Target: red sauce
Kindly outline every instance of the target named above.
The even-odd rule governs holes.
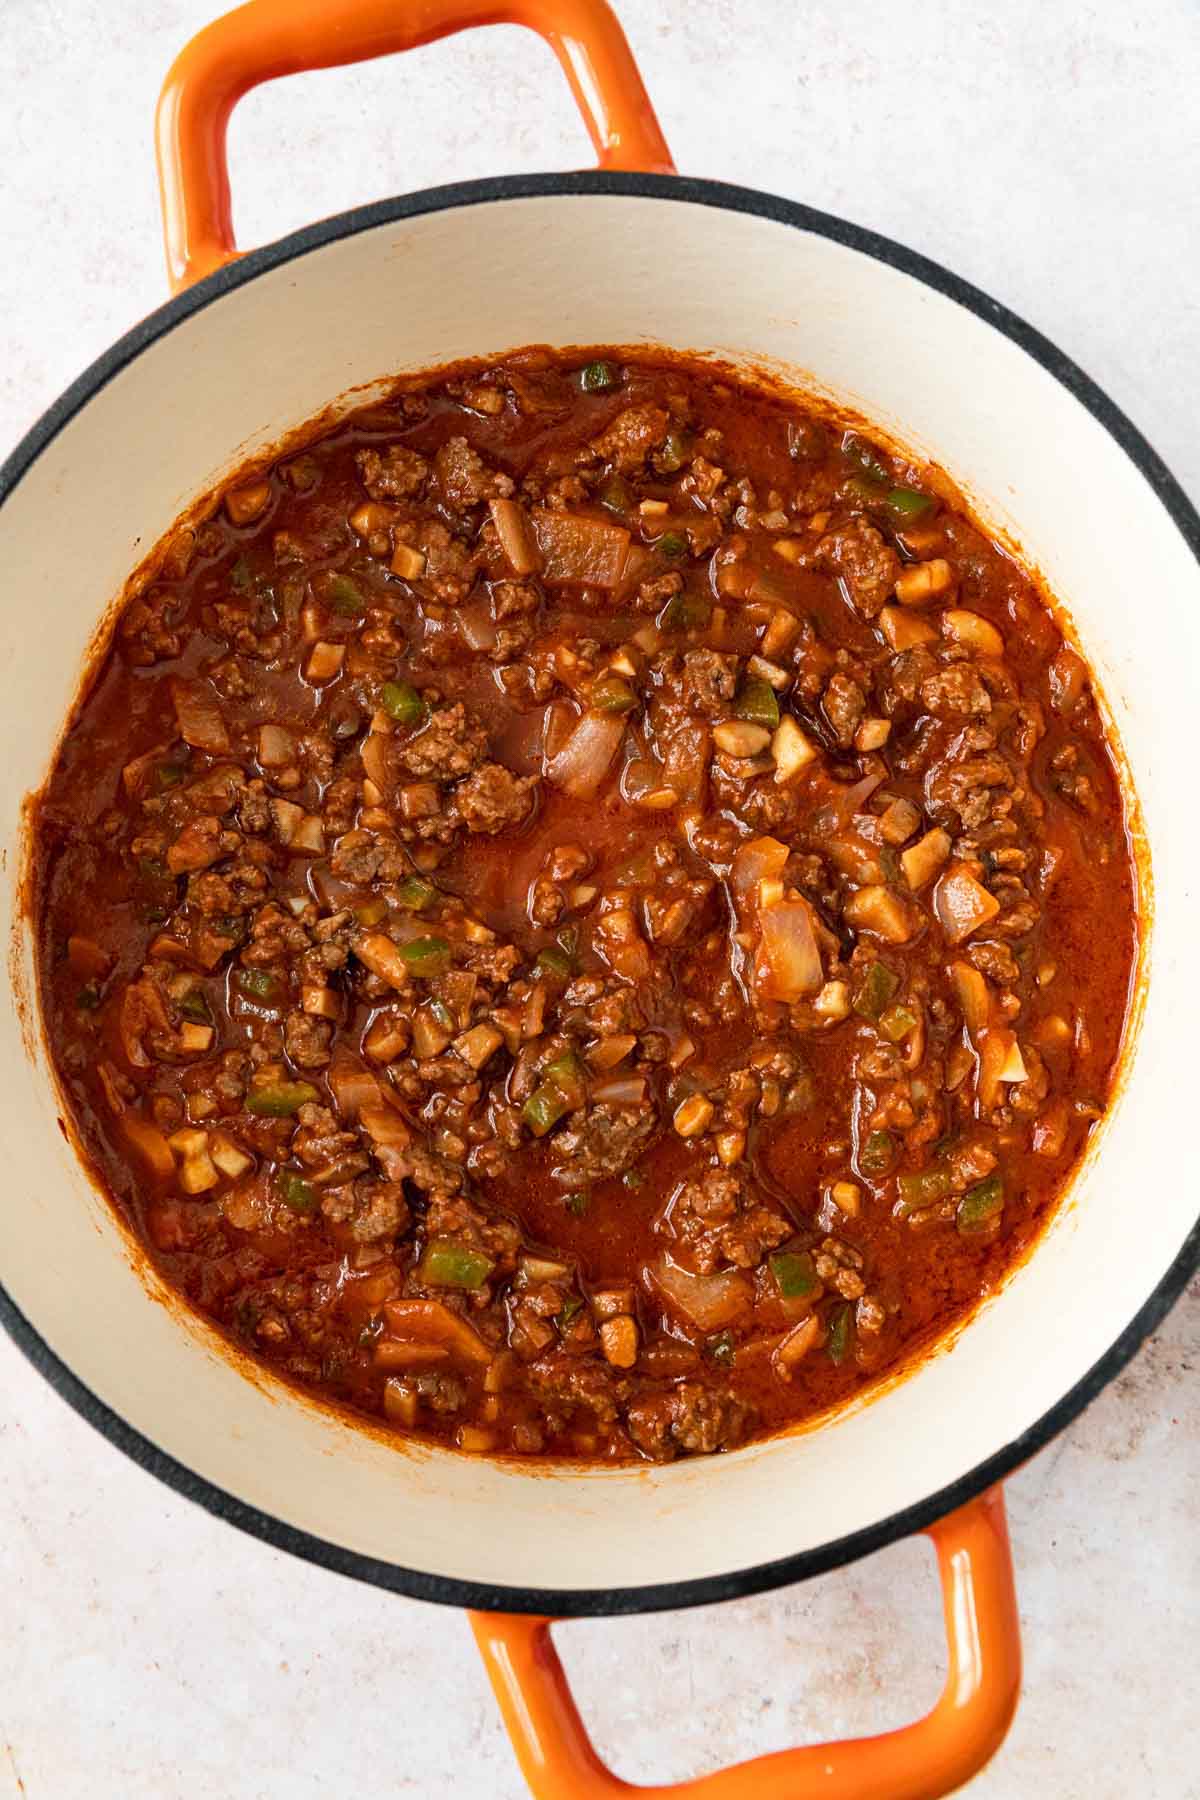
[[[1036,1239],[1104,1110],[1119,1055],[1137,941],[1136,886],[1119,782],[1087,676],[1027,573],[977,525],[939,472],[685,359],[573,361],[529,351],[490,368],[423,377],[269,467],[242,473],[199,525],[179,530],[130,599],[64,738],[38,811],[40,976],[52,1052],[81,1142],[166,1279],[243,1348],[320,1396],[475,1451],[608,1459],[724,1449],[842,1402],[962,1320]]]

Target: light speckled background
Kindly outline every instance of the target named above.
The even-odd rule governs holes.
[[[918,0],[911,6],[834,0],[618,0],[680,168],[779,191],[887,232],[962,272],[1040,326],[1096,375],[1200,497],[1200,255],[1196,248],[1200,23],[1194,0],[1153,0],[1137,10],[1089,0]],[[42,1800],[386,1800],[517,1800],[524,1793],[461,1617],[342,1581],[242,1538],[142,1475],[69,1411],[4,1340],[0,1345],[0,1792]],[[1025,1700],[1008,1744],[971,1791],[981,1799],[1193,1800],[1200,1795],[1200,1566],[1199,1283],[1130,1370],[1008,1488],[1028,1658]],[[0,442],[5,449],[88,361],[164,296],[149,132],[156,87],[175,49],[211,15],[205,0],[6,0],[0,44],[0,319]],[[930,1554],[918,1541],[803,1587],[692,1614],[568,1625],[558,1637],[599,1744],[631,1780],[671,1779],[788,1742],[900,1723],[934,1698],[944,1663]],[[507,27],[422,51],[403,62],[304,78],[250,97],[232,129],[239,230],[250,243],[371,197],[480,173],[573,166],[587,147],[547,50]],[[1183,1145],[1178,1178],[1195,1182],[1194,1155]]]

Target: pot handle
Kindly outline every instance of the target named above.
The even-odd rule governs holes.
[[[524,1776],[535,1800],[612,1800],[615,1795],[635,1795],[641,1800],[808,1800],[935,1800],[959,1787],[983,1766],[1001,1744],[1015,1711],[1020,1683],[1020,1645],[1016,1599],[1002,1492],[997,1486],[927,1529],[939,1560],[949,1657],[947,1681],[937,1705],[923,1720],[881,1735],[778,1752],[680,1784],[637,1788],[609,1772],[590,1743],[551,1641],[549,1618],[480,1613],[470,1615],[474,1632]]]
[[[225,132],[234,105],[247,91],[264,81],[307,70],[362,61],[414,47],[474,26],[515,22],[538,32],[555,51],[592,139],[601,168],[673,172],[671,157],[620,24],[605,0],[251,0],[202,29],[177,57],[164,82],[156,113],[156,145],[169,282],[177,292],[235,258]]]

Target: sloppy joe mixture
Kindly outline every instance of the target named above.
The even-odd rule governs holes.
[[[416,378],[270,466],[245,471],[137,582],[64,739],[37,815],[41,982],[50,1043],[75,1127],[117,1205],[168,1282],[241,1347],[298,1385],[396,1428],[483,1453],[615,1460],[722,1451],[841,1402],[961,1321],[1033,1241],[1103,1113],[1119,1051],[1137,939],[1135,879],[1118,782],[1086,672],[1027,573],[974,522],[946,478],[798,405],[690,360],[529,350],[490,366]]]

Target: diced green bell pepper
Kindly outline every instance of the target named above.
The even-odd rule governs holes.
[[[572,972],[571,958],[557,945],[546,945],[539,951],[534,967],[535,974],[552,977],[566,981]]]
[[[703,629],[710,623],[712,606],[704,596],[683,591],[673,596],[667,603],[657,621],[663,630],[683,632]]]
[[[816,1292],[819,1283],[811,1254],[807,1252],[777,1252],[769,1257],[769,1265],[782,1299],[802,1299]]]
[[[734,701],[734,714],[738,719],[763,726],[773,731],[779,724],[780,716],[777,695],[765,679],[754,677],[743,682]]]
[[[600,677],[593,683],[588,697],[590,708],[605,714],[624,714],[634,709],[638,703],[638,697],[634,689],[624,680],[612,673]]]
[[[619,381],[619,371],[614,364],[606,360],[598,360],[585,365],[580,372],[580,384],[584,392],[606,392],[617,386]]]
[[[435,936],[428,936],[411,940],[397,946],[399,956],[414,975],[427,978],[445,973],[451,965],[450,946],[445,939]]]
[[[277,1179],[277,1188],[280,1198],[289,1209],[304,1216],[314,1211],[318,1203],[318,1196],[314,1187],[296,1171],[285,1168],[280,1170]]]
[[[246,1097],[245,1104],[246,1110],[259,1116],[272,1117],[289,1117],[297,1114],[303,1105],[319,1101],[319,1092],[312,1084],[304,1081],[285,1081],[281,1080],[267,1084],[250,1092]]]
[[[879,1020],[900,984],[900,977],[881,961],[877,960],[870,964],[852,995],[853,1010],[862,1017],[874,1023]]]
[[[273,1002],[279,998],[281,985],[278,977],[269,970],[253,968],[239,968],[234,972],[233,981],[235,988],[244,996],[265,1003]]]
[[[634,497],[628,483],[619,474],[608,477],[597,491],[596,497],[600,505],[611,512],[624,515],[634,506]]]
[[[848,1302],[834,1308],[829,1321],[829,1334],[827,1346],[828,1355],[833,1362],[840,1365],[846,1358],[850,1350],[852,1330],[852,1308]]]
[[[493,1267],[492,1259],[483,1253],[447,1240],[433,1239],[425,1246],[416,1271],[419,1280],[428,1285],[476,1291],[486,1281]]]
[[[561,1091],[571,1107],[582,1105],[585,1095],[585,1074],[579,1059],[573,1051],[566,1051],[544,1064],[541,1070],[543,1081],[551,1083]]]
[[[885,1176],[893,1166],[897,1155],[897,1146],[893,1134],[885,1129],[870,1132],[860,1149],[858,1159],[859,1168],[866,1176]]]
[[[886,1008],[878,1020],[878,1027],[883,1036],[891,1043],[901,1043],[918,1024],[918,1016],[908,1007],[900,1002],[896,1002]]]
[[[329,577],[323,588],[323,593],[332,611],[342,616],[351,617],[361,616],[366,611],[366,600],[358,585],[346,574],[336,573]]]
[[[667,435],[655,458],[655,465],[665,473],[669,474],[677,472],[687,460],[691,452],[692,442],[691,436],[688,432],[673,428]]]
[[[910,1214],[935,1204],[948,1196],[952,1184],[950,1172],[945,1169],[931,1168],[920,1172],[902,1175],[898,1179],[899,1199],[897,1209],[900,1217],[906,1217]]]
[[[891,475],[880,459],[873,447],[853,434],[848,434],[843,441],[842,450],[848,461],[856,465],[870,481],[879,484],[890,483]]]
[[[890,489],[886,497],[886,503],[888,510],[901,520],[912,520],[921,516],[933,506],[932,498],[915,490],[899,487]]]
[[[968,1189],[960,1201],[956,1213],[956,1224],[958,1232],[965,1237],[977,1236],[990,1232],[998,1226],[1004,1206],[1003,1181],[999,1175],[993,1174]]]
[[[403,879],[395,891],[395,899],[398,906],[406,911],[421,911],[437,899],[439,891],[435,886],[415,874]]]
[[[427,705],[415,688],[403,681],[389,681],[383,685],[381,696],[383,707],[390,717],[398,723],[407,726],[417,725],[426,715]]]
[[[539,1086],[526,1101],[523,1108],[523,1117],[535,1137],[543,1137],[571,1108],[570,1103],[559,1087],[548,1081]]]

